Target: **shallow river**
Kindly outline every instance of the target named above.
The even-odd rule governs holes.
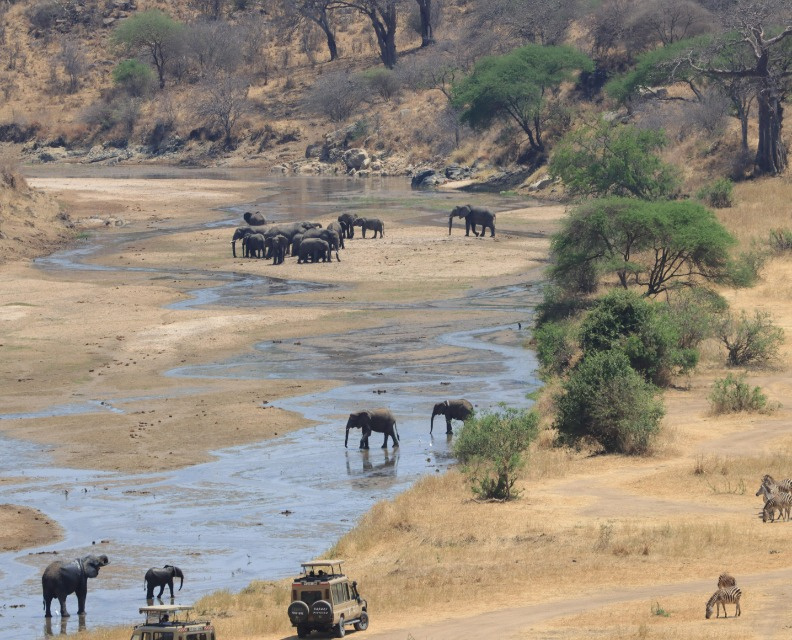
[[[271,441],[217,451],[214,461],[173,472],[130,476],[104,472],[57,468],[39,446],[0,437],[0,476],[30,478],[24,482],[0,486],[0,501],[37,507],[65,528],[64,541],[39,549],[0,554],[1,628],[9,638],[38,638],[48,633],[42,613],[40,570],[26,559],[29,554],[97,543],[97,552],[140,563],[140,578],[110,580],[105,572],[89,583],[87,627],[137,622],[137,608],[145,604],[142,577],[146,567],[171,563],[182,567],[187,578],[175,601],[187,604],[216,589],[240,590],[254,579],[275,579],[294,574],[300,562],[322,555],[377,500],[398,494],[423,475],[441,472],[453,462],[442,416],[435,421],[435,438],[427,433],[432,404],[443,397],[466,397],[481,409],[503,402],[511,406],[529,406],[526,394],[536,388],[534,356],[521,346],[527,336],[515,323],[528,319],[538,291],[529,284],[476,290],[459,299],[404,306],[425,311],[429,329],[394,326],[328,338],[308,336],[279,343],[257,344],[255,354],[203,366],[174,369],[165,375],[196,379],[224,377],[254,379],[335,379],[344,384],[330,391],[273,402],[275,406],[301,413],[319,424]],[[367,182],[337,179],[285,178],[270,180],[258,204],[277,219],[331,219],[342,208],[415,209],[417,218],[444,223],[453,195],[411,192],[404,178]],[[309,282],[289,282],[228,272],[211,276],[219,284],[193,291],[190,300],[172,306],[267,304],[271,295],[285,296],[318,286]],[[359,431],[351,432],[349,450],[342,447],[346,414],[361,407],[362,398],[367,406],[388,406],[396,416],[402,447],[381,449],[380,434],[372,434],[370,452],[356,450]],[[153,233],[185,230],[172,227],[162,230],[96,236],[91,243],[37,261],[41,268],[56,272],[76,269],[105,270],[115,278],[119,269],[84,263],[87,259],[112,249],[114,245]],[[0,420],[101,411],[123,411],[124,402],[95,399],[84,404],[53,407],[37,414],[0,414]],[[403,350],[434,349],[441,345],[457,347],[452,358],[440,364],[428,356],[396,367],[393,355]],[[461,326],[446,319],[448,309],[491,310],[492,326]],[[54,601],[52,632],[72,634],[80,625],[77,615],[61,620]],[[232,207],[206,225],[236,227],[240,209]],[[151,268],[152,276],[173,275],[206,279],[208,273]],[[466,200],[504,207],[516,205],[514,200],[465,196]],[[386,349],[378,348],[378,337],[385,330],[393,341]],[[250,284],[258,285],[263,295],[250,299]],[[108,170],[108,177],[126,176],[122,169]],[[76,613],[76,597],[68,597],[70,612]],[[134,170],[129,177],[159,177]],[[113,543],[105,551],[102,539]]]

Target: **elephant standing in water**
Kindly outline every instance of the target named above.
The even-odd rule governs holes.
[[[472,230],[475,236],[484,236],[485,231],[488,227],[491,232],[491,237],[495,236],[495,221],[496,215],[488,210],[480,207],[475,207],[470,205],[456,206],[449,215],[449,236],[451,232],[453,217],[464,218],[466,227],[466,236],[469,236],[469,232]],[[476,225],[481,225],[482,229],[480,235],[476,230]]]
[[[66,597],[72,593],[76,594],[78,602],[78,615],[85,615],[85,602],[87,594],[87,580],[98,576],[100,568],[107,565],[109,561],[106,555],[88,555],[70,562],[54,561],[47,566],[42,576],[42,585],[45,614],[47,618],[51,617],[51,601],[56,597],[60,603],[61,617],[70,617],[66,607]]]
[[[146,594],[146,599],[153,599],[153,594],[154,588],[158,586],[160,589],[157,597],[161,598],[166,585],[170,588],[170,597],[174,598],[173,585],[174,577],[179,578],[180,582],[179,591],[183,585],[184,576],[181,570],[177,567],[170,565],[166,565],[162,568],[151,568],[146,572],[144,580],[145,580],[147,593]]]
[[[389,435],[392,439],[394,448],[399,446],[398,432],[396,428],[396,420],[390,410],[382,408],[377,409],[360,411],[349,414],[346,430],[345,447],[347,447],[350,428],[360,428],[362,432],[359,449],[369,449],[368,439],[372,432],[384,433],[384,441],[382,447],[386,449]]]
[[[462,399],[455,400],[447,400],[435,404],[432,414],[430,426],[430,434],[432,433],[433,427],[433,421],[436,415],[444,415],[446,420],[446,434],[453,434],[451,420],[454,419],[464,421],[473,415],[474,410],[473,406],[468,400]]]

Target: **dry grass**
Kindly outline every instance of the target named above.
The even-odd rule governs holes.
[[[734,192],[735,204],[731,208],[716,210],[719,219],[739,241],[741,248],[750,249],[754,241],[766,242],[771,228],[792,228],[790,217],[790,202],[792,202],[792,180],[788,177],[759,179],[736,184]]]

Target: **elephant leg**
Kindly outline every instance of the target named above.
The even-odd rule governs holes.
[[[168,585],[170,594],[170,598],[173,599],[174,597],[173,587],[173,583],[169,581]]]
[[[51,604],[53,597],[54,596],[45,596],[44,600],[45,612],[45,616],[46,618],[50,618],[52,617],[51,610]]]
[[[390,428],[392,429],[390,434],[393,441],[393,448],[395,448],[399,447],[399,441],[397,435],[396,436],[395,426]]]
[[[447,426],[446,434],[452,434],[453,432],[452,428],[451,419],[449,416],[446,416],[446,420]]]
[[[159,593],[158,593],[157,597],[161,599],[163,593],[165,588],[165,584],[161,584],[163,585],[160,585]]]
[[[66,607],[66,595],[58,595],[58,599],[60,606],[61,613],[61,617],[65,618],[70,616]]]
[[[362,431],[362,435],[360,443],[360,449],[369,449],[369,445],[368,440],[371,433],[371,429],[363,426]]]
[[[147,601],[149,599],[153,600],[154,596],[153,593],[154,589],[154,585],[152,584],[148,584],[146,593],[146,597]]]
[[[87,612],[85,610],[85,606],[87,591],[87,587],[85,592],[79,593],[77,594],[78,604],[78,615],[83,615]]]

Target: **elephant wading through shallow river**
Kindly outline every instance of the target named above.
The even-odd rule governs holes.
[[[107,555],[87,555],[82,558],[76,559],[70,562],[54,561],[47,566],[42,576],[42,585],[45,614],[47,618],[51,617],[51,601],[56,597],[60,603],[61,617],[70,617],[66,607],[66,597],[72,593],[76,594],[78,602],[78,615],[85,615],[85,603],[87,592],[87,580],[98,576],[100,567],[107,565],[109,561]]]
[[[155,586],[160,588],[157,597],[161,598],[166,585],[170,588],[170,597],[174,598],[173,585],[174,577],[179,578],[180,582],[179,591],[183,585],[184,576],[181,570],[177,567],[170,565],[166,565],[162,568],[152,568],[147,571],[144,578],[146,585],[146,596],[147,600],[153,599],[153,593]]]
[[[389,435],[392,439],[394,448],[399,447],[399,441],[395,418],[389,409],[380,408],[379,409],[359,411],[350,414],[347,422],[346,429],[345,447],[347,447],[350,428],[360,428],[362,432],[359,449],[369,449],[368,439],[372,432],[384,433],[384,441],[382,447],[386,449]]]
[[[472,404],[468,401],[464,399],[458,399],[454,400],[447,400],[435,404],[432,414],[430,426],[430,434],[432,433],[433,427],[433,422],[436,415],[444,415],[446,420],[446,434],[453,434],[451,420],[454,419],[464,421],[473,415],[474,409]]]

